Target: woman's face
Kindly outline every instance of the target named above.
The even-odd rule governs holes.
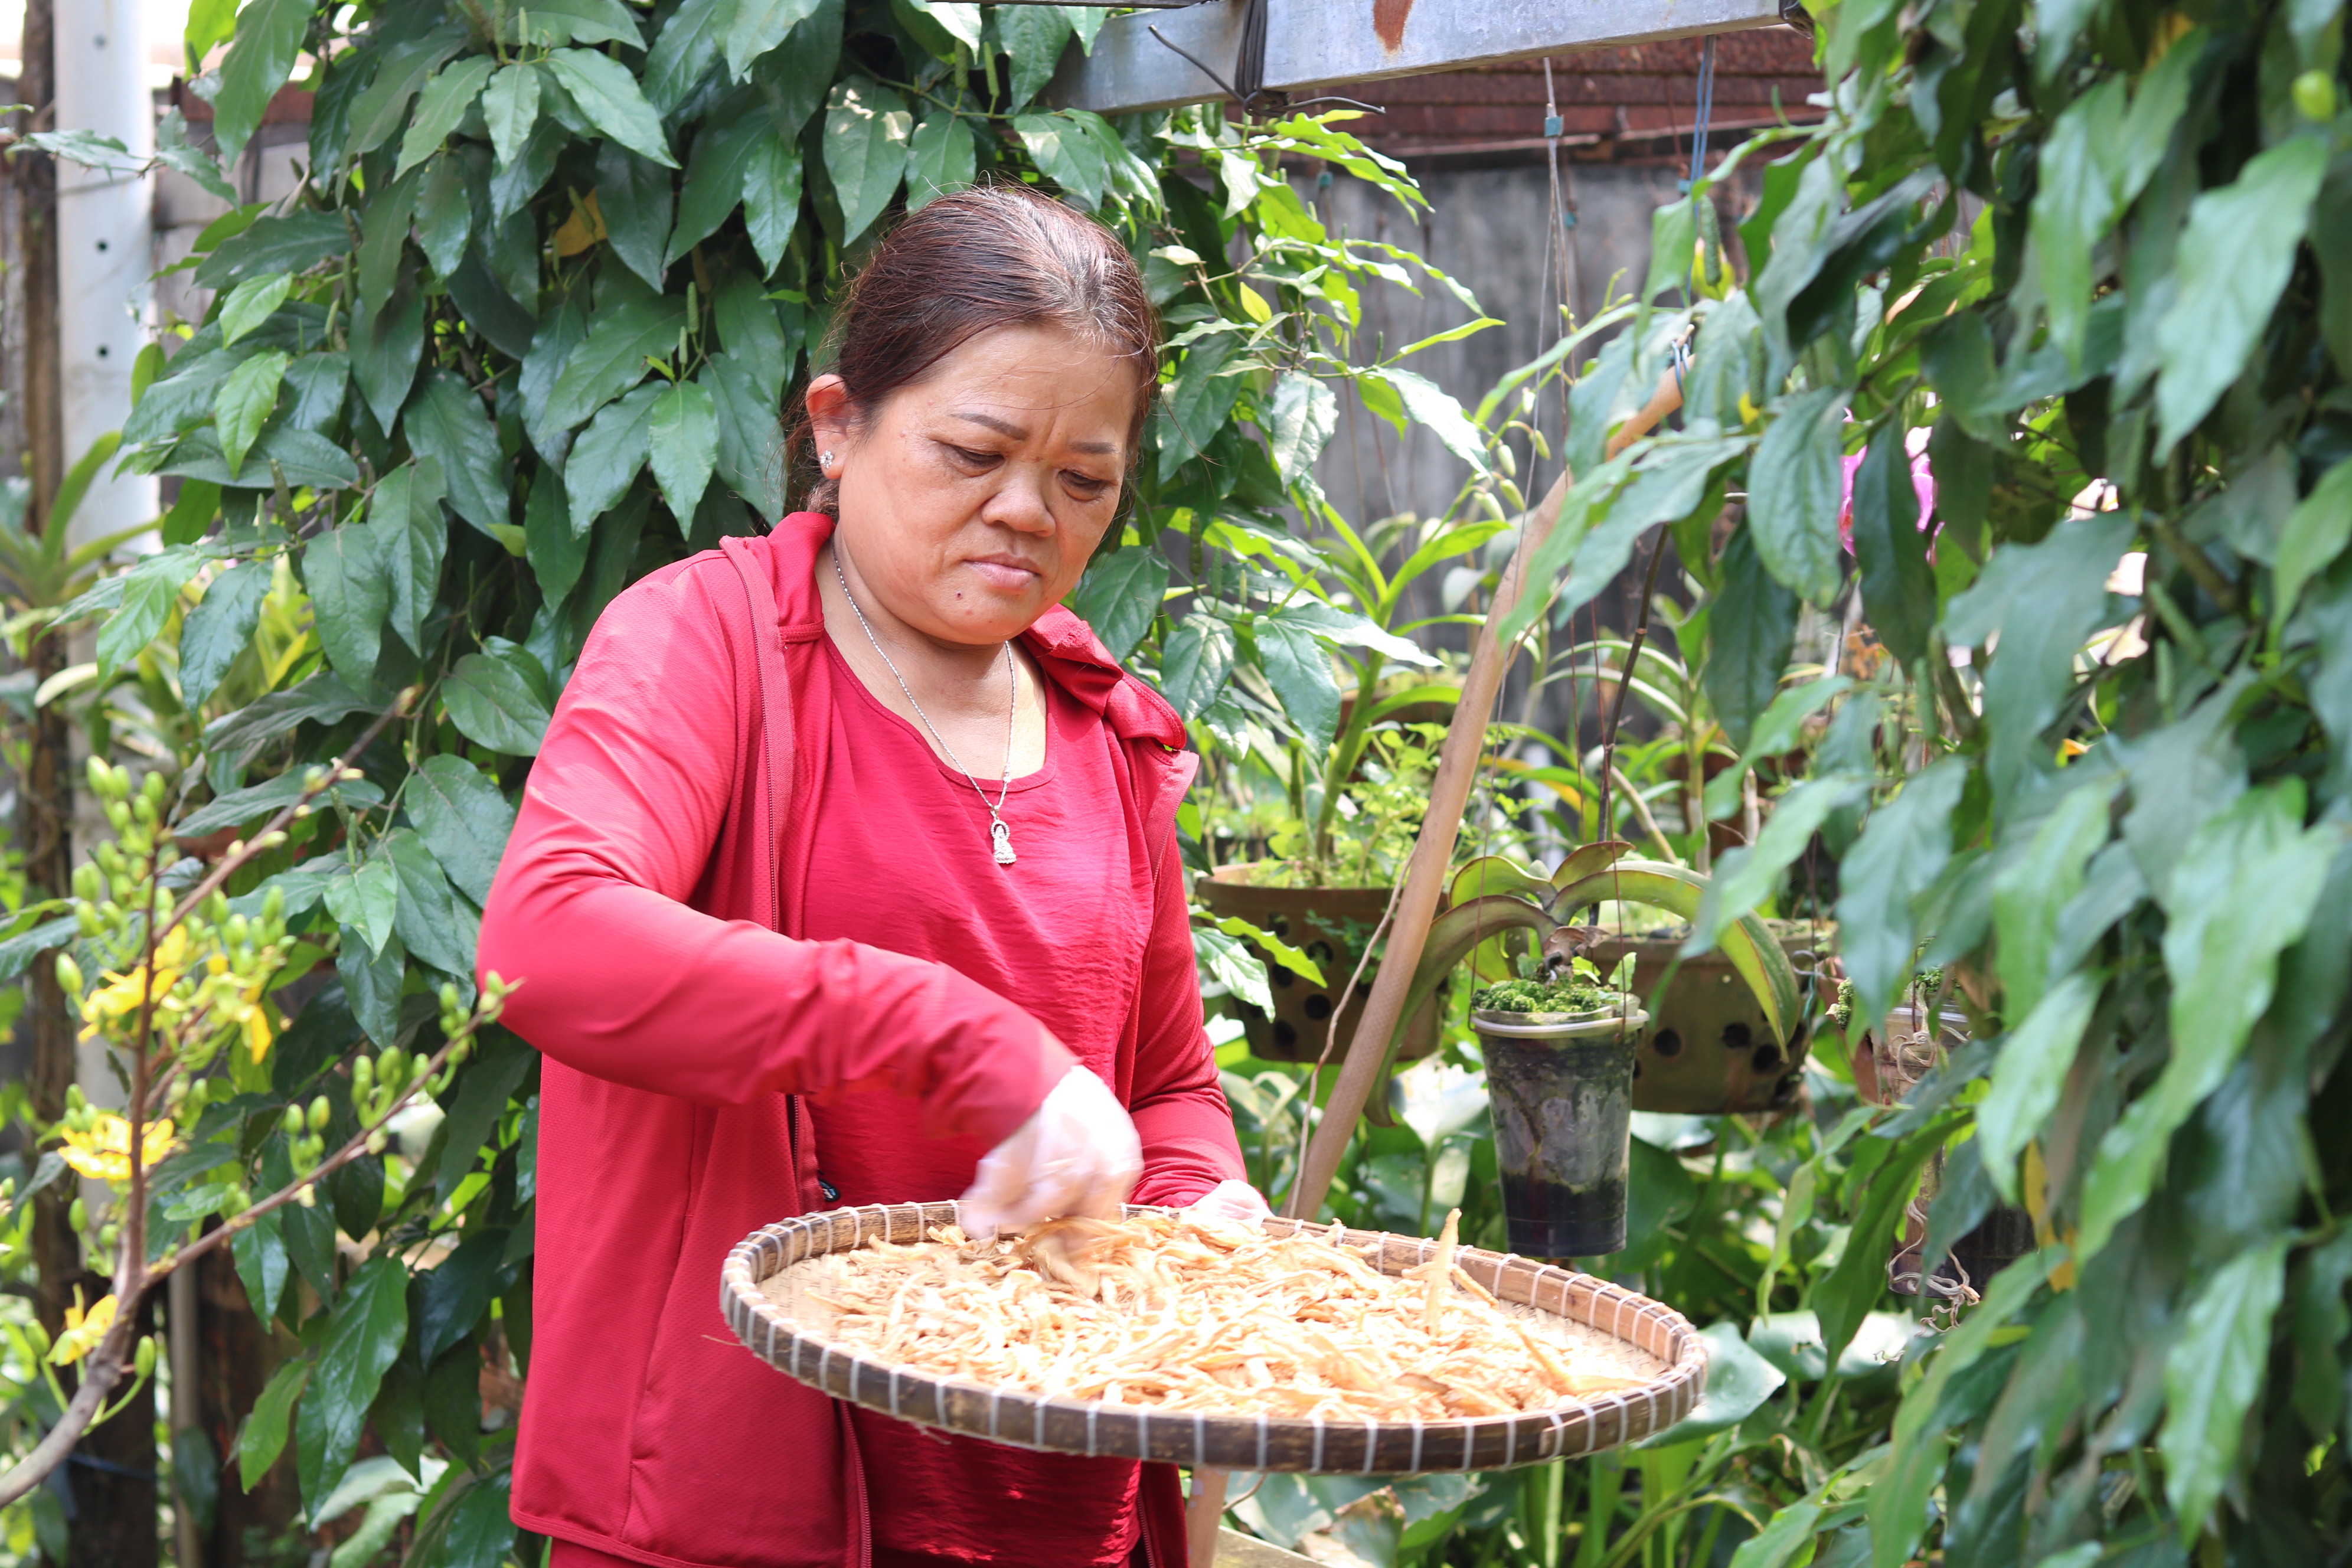
[[[939,362],[926,376],[853,421],[843,382],[829,374],[813,382],[806,401],[818,451],[834,455],[829,469],[840,481],[838,537],[865,587],[908,629],[950,645],[993,645],[1020,634],[1074,587],[1117,511],[1138,387],[1133,367],[1097,343],[1051,327],[1013,327],[983,332]]]

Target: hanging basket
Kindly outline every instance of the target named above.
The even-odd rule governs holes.
[[[1549,1410],[1504,1416],[1416,1421],[1223,1415],[1059,1397],[949,1379],[875,1362],[835,1345],[779,1300],[792,1290],[767,1287],[796,1264],[880,1238],[902,1244],[922,1240],[932,1226],[959,1224],[958,1204],[862,1206],[801,1216],[754,1232],[730,1252],[723,1271],[722,1310],[730,1326],[756,1356],[822,1393],[917,1424],[1028,1449],[1172,1463],[1191,1468],[1376,1474],[1496,1469],[1580,1456],[1642,1440],[1683,1420],[1695,1405],[1706,1374],[1706,1343],[1680,1313],[1607,1281],[1509,1255],[1461,1247],[1456,1266],[1501,1301],[1524,1307],[1534,1316],[1577,1323],[1639,1349],[1658,1364],[1645,1384]],[[1434,1241],[1347,1230],[1340,1244],[1356,1249],[1381,1244],[1373,1267],[1395,1276],[1429,1259]],[[1269,1216],[1261,1227],[1278,1237],[1328,1229]],[[1129,1215],[1171,1212],[1129,1205]]]

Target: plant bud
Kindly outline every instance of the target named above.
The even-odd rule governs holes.
[[[142,780],[142,792],[145,798],[160,804],[166,792],[166,781],[161,772],[152,772]]]
[[[285,1134],[290,1138],[299,1137],[304,1128],[303,1113],[299,1106],[288,1105],[281,1117],[281,1128]]]
[[[273,885],[266,890],[261,912],[263,922],[274,931],[284,917],[284,895],[282,888]]]
[[[82,1091],[78,1084],[69,1084],[66,1095],[66,1106],[69,1111],[79,1110],[84,1108],[88,1102]]]
[[[91,862],[86,861],[74,868],[72,882],[75,896],[85,902],[95,903],[102,894],[103,887],[100,867]]]
[[[37,1360],[46,1360],[51,1348],[52,1342],[45,1328],[36,1321],[26,1324],[25,1331],[27,1339],[34,1348]]]
[[[2292,96],[2298,111],[2308,121],[2323,123],[2335,119],[2337,107],[2337,96],[2334,79],[2328,72],[2316,68],[2304,72],[2296,77],[2292,86]]]
[[[143,1380],[152,1375],[157,1360],[154,1338],[151,1335],[143,1337],[139,1341],[134,1356],[134,1370],[138,1378]]]
[[[83,994],[84,983],[82,974],[78,964],[68,953],[60,952],[56,962],[56,974],[58,985],[68,998],[78,1002]]]
[[[100,1248],[110,1251],[116,1247],[120,1237],[120,1228],[118,1224],[110,1221],[101,1227],[98,1234],[98,1243]]]
[[[365,1145],[367,1152],[371,1155],[381,1155],[388,1144],[388,1136],[384,1129],[379,1128],[369,1134]]]
[[[323,1132],[331,1116],[331,1107],[325,1096],[321,1095],[314,1098],[308,1109],[307,1124],[312,1132]]]
[[[110,796],[112,781],[110,771],[101,756],[93,755],[88,759],[86,773],[92,793],[103,798]]]
[[[375,1072],[373,1059],[362,1053],[357,1057],[352,1065],[352,1079],[355,1099],[364,1098],[375,1081]]]
[[[88,1212],[85,1201],[78,1196],[69,1204],[68,1219],[70,1228],[78,1234],[88,1229]]]
[[[127,829],[131,822],[131,815],[127,806],[121,801],[108,801],[104,809],[106,818],[118,834]]]
[[[86,901],[76,909],[76,921],[80,934],[86,938],[95,938],[102,932],[104,924],[97,910]]]

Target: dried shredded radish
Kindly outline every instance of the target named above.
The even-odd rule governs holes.
[[[827,1339],[868,1359],[921,1373],[1070,1398],[1227,1415],[1427,1420],[1539,1412],[1641,1384],[1622,1353],[1600,1357],[1569,1337],[1540,1335],[1464,1274],[1455,1262],[1458,1215],[1450,1216],[1432,1258],[1401,1277],[1383,1274],[1332,1230],[1280,1237],[1205,1217],[1145,1215],[1121,1222],[1068,1219],[987,1243],[973,1243],[953,1227],[936,1227],[918,1245],[874,1241],[772,1279],[770,1293],[825,1308]]]

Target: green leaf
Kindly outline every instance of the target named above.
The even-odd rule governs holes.
[[[1737,1322],[1723,1321],[1700,1332],[1707,1346],[1707,1373],[1697,1404],[1685,1420],[1635,1446],[1641,1448],[1669,1447],[1738,1426],[1787,1381],[1787,1375],[1749,1345]]]
[[[304,209],[285,215],[261,217],[217,246],[194,272],[194,281],[201,288],[226,289],[248,279],[280,272],[300,276],[331,257],[345,254],[352,243],[348,219],[340,213]]]
[[[1059,7],[1037,5],[1005,5],[994,13],[997,27],[1012,63],[1008,110],[1016,112],[1027,106],[1052,78],[1074,30],[1067,14]]]
[[[635,17],[621,0],[532,0],[531,5],[517,6],[509,15],[515,19],[507,42],[544,47],[559,47],[568,43],[584,46],[617,41],[633,49],[644,47],[644,38]]]
[[[237,1231],[230,1239],[235,1268],[247,1294],[249,1308],[265,1325],[274,1317],[289,1273],[289,1262],[278,1215],[269,1213]],[[282,1448],[285,1433],[284,1413],[280,1411],[277,1441]]]
[[[100,680],[103,683],[118,667],[132,660],[160,633],[183,588],[205,563],[205,558],[190,548],[161,551],[144,557],[124,575],[121,604],[100,629],[95,647]]]
[[[1329,654],[1313,633],[1299,626],[1261,618],[1254,631],[1263,671],[1290,718],[1299,726],[1312,754],[1318,754],[1331,743],[1339,716],[1341,698]]]
[[[607,56],[586,49],[570,48],[552,51],[543,63],[598,130],[635,153],[666,167],[677,167],[668,150],[658,117],[645,99],[630,69]]]
[[[1223,985],[1237,998],[1270,1018],[1275,1012],[1265,964],[1247,943],[1217,929],[1195,927],[1192,935],[1196,963],[1209,981]]]
[[[1169,562],[1155,545],[1139,544],[1097,556],[1069,600],[1070,607],[1092,628],[1114,658],[1124,660],[1142,638],[1160,607],[1170,574]]]
[[[1415,372],[1383,366],[1365,373],[1367,377],[1380,380],[1395,390],[1412,418],[1433,432],[1444,446],[1481,477],[1490,472],[1483,434],[1469,419],[1457,401]]]
[[[2165,1460],[2167,1494],[2184,1540],[2194,1540],[2202,1531],[2237,1463],[2247,1413],[2260,1390],[2268,1363],[2272,1322],[2283,1294],[2286,1237],[2274,1236],[2231,1258],[2213,1271],[2184,1314],[2180,1336],[2167,1355],[2165,1373],[2167,1415],[2158,1444]]]
[[[1909,778],[1894,800],[1877,807],[1842,868],[1839,910],[1841,947],[1864,1020],[1883,1018],[1912,973],[1916,939],[1916,900],[1932,886],[1950,858],[1954,816],[1969,773],[1966,761],[1950,757]]]
[[[1731,1558],[1729,1568],[1788,1568],[1788,1564],[1811,1563],[1816,1531],[1822,1509],[1811,1500],[1801,1500],[1780,1508],[1765,1523],[1762,1530],[1740,1544]]]
[[[1166,396],[1164,409],[1175,439],[1163,439],[1159,474],[1164,483],[1183,463],[1204,450],[1228,418],[1244,386],[1241,376],[1221,374],[1234,353],[1236,342],[1228,334],[1198,339],[1186,352]]]
[[[307,36],[315,8],[311,0],[252,0],[237,16],[232,41],[219,68],[219,87],[214,100],[215,145],[224,163],[235,163],[259,125],[269,100],[289,78]]]
[[[541,92],[538,68],[527,62],[519,62],[499,68],[486,86],[481,100],[487,128],[489,132],[498,168],[510,165],[525,145],[539,116]]]
[[[772,132],[762,115],[746,111],[726,120],[715,115],[702,122],[690,152],[677,205],[676,226],[666,248],[666,261],[675,263],[695,245],[717,230],[743,197],[753,155],[763,139],[772,140]]]
[[[380,649],[382,628],[390,606],[389,588],[381,554],[380,533],[362,525],[346,524],[314,537],[305,548],[302,560],[304,584],[311,600],[320,640],[333,668],[354,686],[363,689],[371,684]]]
[[[299,799],[305,792],[308,769],[292,769],[265,782],[222,795],[175,824],[175,832],[183,837],[200,836],[220,828],[255,823]],[[359,806],[379,804],[383,797],[380,787],[366,780],[344,780],[331,785],[315,799],[322,806],[340,803]],[[320,867],[322,873],[332,869],[331,861]]]
[[[510,1515],[511,1470],[499,1470],[474,1480],[453,1507],[436,1562],[443,1568],[496,1568],[509,1559],[518,1532]]]
[[[600,210],[607,229],[607,239],[616,256],[656,291],[664,287],[666,245],[670,235],[673,195],[671,176],[665,169],[610,141],[599,146],[595,163]]]
[[[1234,664],[1235,638],[1230,623],[1196,610],[1181,620],[1166,639],[1161,658],[1160,691],[1188,723],[1208,708],[1223,689]]]
[[[646,58],[642,85],[648,100],[665,117],[673,113],[718,60],[724,33],[736,15],[736,0],[686,0],[661,27]]]
[[[1686,199],[1656,206],[1652,213],[1653,230],[1648,273],[1642,296],[1644,304],[1654,302],[1660,294],[1677,287],[1686,291],[1689,287],[1697,236],[1696,202]]]
[[[459,268],[472,228],[474,215],[464,162],[456,156],[436,156],[423,172],[415,215],[417,240],[435,276],[446,279]]]
[[[1079,205],[1090,210],[1099,207],[1109,174],[1103,153],[1087,130],[1067,110],[1048,113],[1027,112],[1014,116],[1013,128],[1041,173],[1055,183]]]
[[[1339,418],[1338,396],[1326,383],[1307,374],[1290,370],[1278,378],[1266,407],[1268,449],[1285,483],[1295,483],[1311,475],[1315,464],[1336,430]]]
[[[402,942],[411,955],[456,980],[463,1005],[472,1004],[479,917],[457,899],[444,872],[424,838],[414,829],[397,827],[381,840],[381,855],[396,871],[400,891],[394,922]]]
[[[335,877],[325,885],[324,900],[327,910],[348,932],[355,931],[366,943],[370,955],[381,955],[395,930],[399,888],[397,870],[389,859],[379,855],[371,858],[350,875]]]
[[[425,301],[421,281],[410,268],[395,281],[391,297],[379,310],[362,297],[353,303],[350,336],[352,376],[380,426],[394,428],[414,382],[425,345]]]
[[[450,505],[463,519],[494,538],[493,528],[509,523],[509,466],[499,449],[497,432],[485,405],[458,375],[447,370],[436,370],[425,377],[403,413],[403,427],[416,454],[438,460]]]
[[[2275,570],[2272,620],[2274,635],[2284,626],[2307,584],[2326,571],[2352,542],[2352,461],[2340,460],[2324,473],[2313,490],[2288,514],[2282,531]]]
[[[1853,484],[1853,536],[1871,623],[1890,652],[1914,671],[1925,658],[1937,606],[1935,579],[1927,557],[1927,538],[1921,529],[1920,510],[1901,419],[1884,424],[1873,437]]]
[[[650,382],[601,410],[574,445],[566,462],[562,479],[570,500],[572,528],[575,534],[585,533],[596,518],[613,507],[625,492],[648,457],[651,408],[668,388],[667,383]]]
[[[674,353],[685,319],[683,298],[670,296],[662,298],[635,297],[599,309],[590,320],[587,336],[562,360],[538,425],[550,431],[567,429],[581,423],[609,402],[645,379],[646,359]]]
[[[1704,688],[1735,748],[1748,751],[1754,724],[1778,695],[1780,676],[1790,662],[1800,607],[1797,595],[1770,576],[1758,554],[1752,527],[1736,530],[1719,559],[1722,584],[1707,623]]]
[[[824,165],[835,189],[843,216],[843,245],[856,243],[887,206],[905,173],[913,118],[896,93],[862,77],[853,77],[835,84],[829,98],[823,137]]]
[[[419,1358],[429,1363],[464,1339],[473,1329],[508,1281],[501,1259],[509,1233],[502,1229],[471,1233],[438,1265],[425,1276],[416,1326]]]
[[[817,10],[817,0],[737,0],[732,18],[725,32],[724,49],[729,72],[737,82],[745,79],[754,60],[782,43],[793,28]]]
[[[389,621],[394,632],[414,652],[424,653],[424,626],[436,597],[448,538],[440,506],[444,487],[441,459],[427,454],[394,470],[380,480],[369,504],[368,521],[376,537],[376,553],[384,572]]]
[[[495,752],[520,756],[536,756],[551,716],[546,696],[514,664],[481,652],[463,658],[443,685],[442,695],[451,721],[464,735]]]
[[[2116,74],[2096,84],[2068,105],[2041,145],[2031,227],[2043,295],[2048,303],[2052,341],[2064,348],[2070,359],[2078,361],[2094,289],[2093,250],[2121,213],[2126,90],[2125,78]]]
[[[476,904],[485,905],[516,816],[491,779],[461,757],[439,754],[425,759],[410,779],[404,800],[410,816],[446,876]]]
[[[546,465],[534,476],[524,518],[525,555],[548,605],[560,605],[579,579],[587,557],[587,536],[572,531],[560,470]]]
[[[253,278],[238,284],[223,301],[218,315],[223,345],[232,344],[267,321],[291,291],[292,279],[283,272]]]
[[[1757,447],[1750,468],[1748,521],[1759,559],[1776,579],[1818,606],[1835,597],[1843,573],[1837,525],[1843,485],[1842,458],[1846,393],[1828,386],[1799,394],[1786,400]]]
[[[713,392],[719,437],[718,469],[724,480],[766,521],[781,519],[785,500],[782,441],[774,398],[763,395],[751,373],[730,353],[713,355],[697,379]]]
[[[272,566],[267,562],[250,561],[236,563],[210,581],[200,602],[184,619],[178,642],[180,683],[183,700],[192,710],[204,705],[253,637],[272,581]]]
[[[446,1203],[475,1165],[481,1148],[495,1131],[509,1100],[537,1059],[537,1052],[505,1029],[493,1029],[485,1036],[481,1049],[457,1082],[454,1096],[449,1098],[440,1159],[435,1175],[437,1194]]]
[[[2232,184],[2205,191],[2194,200],[2179,243],[2173,302],[2156,328],[2160,376],[2157,389],[2159,456],[2201,421],[2245,366],[2291,275],[2329,159],[2328,142],[2317,134],[2305,134],[2261,153],[2247,162]]]
[[[2023,855],[2013,859],[1997,877],[1994,887],[1994,924],[1997,934],[1996,968],[2002,985],[2004,1016],[2021,1020],[2036,1007],[2047,985],[2061,914],[2082,888],[2088,860],[2108,840],[2111,781],[2100,780],[2067,792],[2038,826]],[[1989,1158],[1988,1166],[1998,1173],[2000,1167]]]
[[[245,457],[276,405],[279,388],[292,356],[282,351],[271,350],[257,354],[238,365],[223,382],[213,404],[224,463],[232,475],[241,468]]]
[[[745,169],[743,197],[747,230],[764,271],[772,272],[780,262],[798,219],[802,194],[803,166],[797,145],[775,135],[756,142]]]
[[[971,185],[976,174],[976,146],[971,131],[960,115],[934,109],[914,131],[908,147],[906,176],[908,211],[917,211],[940,195]],[[1023,7],[1017,12],[1000,13],[1000,16],[1045,11],[1044,7]]]
[[[368,1409],[374,1402],[384,1373],[397,1357],[407,1332],[406,1270],[397,1257],[385,1255],[364,1263],[347,1282],[329,1316],[316,1366],[304,1393],[297,1426],[298,1465],[302,1497],[313,1510],[331,1493],[352,1461]]]
[[[417,37],[383,49],[373,79],[352,104],[349,140],[341,152],[345,162],[354,162],[386,141],[405,119],[409,103],[436,68],[472,40],[471,32],[462,21],[444,23]]]
[[[718,437],[714,401],[709,390],[695,382],[681,382],[658,393],[650,406],[646,425],[651,467],[659,488],[684,532],[710,479],[717,455]]]
[[[2043,994],[2016,1029],[2003,1043],[1993,1070],[1990,1092],[1979,1106],[1979,1142],[1983,1168],[2006,1200],[2018,1201],[2016,1159],[2058,1104],[2066,1074],[2073,1066],[2101,992],[2101,981],[2096,975],[2077,970]]]
[[[247,1491],[252,1490],[282,1453],[289,1435],[289,1418],[295,1400],[304,1392],[314,1364],[305,1357],[282,1362],[270,1377],[238,1434],[236,1446],[241,1484]],[[257,1305],[257,1312],[268,1308]]]
[[[498,65],[489,55],[476,55],[453,62],[436,73],[422,89],[393,174],[396,179],[436,152],[463,120]]]
[[[2043,734],[2058,719],[2075,681],[2075,660],[2087,637],[2109,620],[2106,582],[2132,539],[2135,522],[2112,513],[2062,523],[2038,544],[2009,543],[1993,552],[1975,583],[1949,604],[1944,634],[1954,646],[1997,647],[1983,658],[1983,711],[1989,731],[1988,772],[1997,790],[2005,793],[2019,787],[2030,773],[2055,768]],[[1857,538],[1861,537],[1861,481],[1857,479]],[[1878,609],[1865,581],[1864,595],[1875,622]]]
[[[338,954],[337,966],[352,1014],[365,1034],[380,1049],[396,1042],[400,1034],[401,997],[406,973],[406,952],[396,932],[381,952],[371,957],[364,942],[344,942]],[[297,1264],[309,1278],[311,1272],[303,1263],[303,1253],[293,1247],[295,1215],[288,1213],[289,1245]],[[332,1229],[322,1213],[315,1216],[320,1229]],[[331,1242],[321,1242],[320,1256],[331,1256]]]
[[[794,368],[798,332],[788,333],[774,301],[767,299],[760,279],[740,268],[730,273],[714,291],[713,305],[718,332],[725,352],[751,372],[773,403],[781,398],[782,389]]]
[[[1683,946],[1684,954],[1692,958],[1712,951],[1724,931],[1770,897],[1782,873],[1801,857],[1817,831],[1833,813],[1867,796],[1869,781],[1833,773],[1806,780],[1779,800],[1754,844],[1726,851],[1709,882],[1690,936]]]
[[[2155,1184],[2173,1133],[2227,1075],[2274,994],[2280,955],[2304,936],[2326,875],[2335,835],[2323,828],[2303,830],[2304,795],[2301,779],[2251,789],[2190,832],[2166,885],[2158,890],[2168,915],[2162,952],[2173,984],[2169,1008],[2171,1057],[2155,1085],[2132,1104],[2103,1138],[2083,1193],[2077,1257],[2086,1262],[2097,1255],[2122,1219],[2140,1207]]]
[[[1994,1347],[1997,1334],[2027,1305],[2041,1286],[2048,1264],[2040,1255],[2011,1266],[1990,1284],[1983,1300],[1940,1339],[1924,1377],[1905,1394],[1894,1423],[1891,1468],[1868,1489],[1867,1501],[1874,1568],[1900,1568],[1910,1560],[1927,1522],[1929,1494],[1942,1478],[1948,1450],[1944,1436],[1949,1424],[1942,1410],[1948,1388]]]

